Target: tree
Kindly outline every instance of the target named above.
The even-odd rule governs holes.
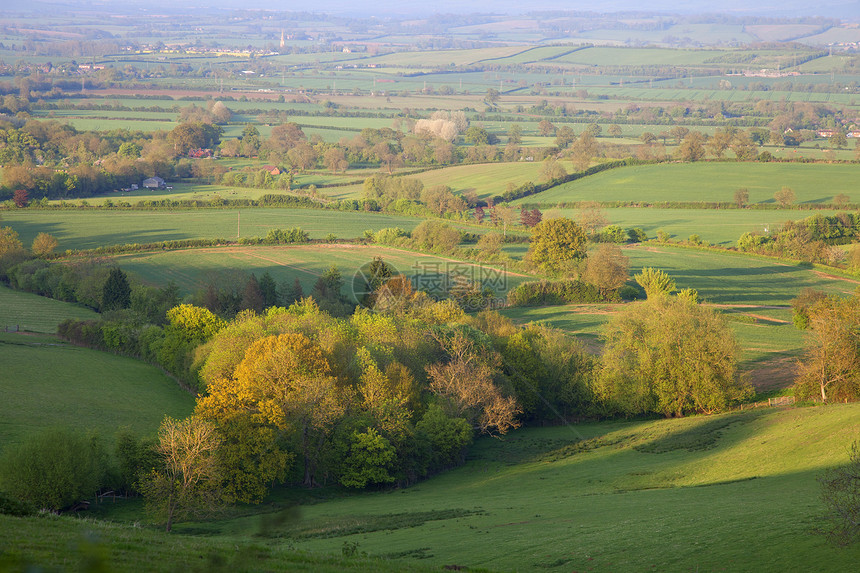
[[[586,281],[598,287],[604,293],[620,288],[628,280],[629,260],[621,251],[620,247],[614,244],[601,244],[594,253],[588,257],[584,276]]]
[[[818,300],[808,308],[809,325],[812,335],[799,366],[795,395],[800,399],[809,399],[818,398],[822,401],[856,399],[860,394],[860,299],[856,296],[844,298],[833,296]]]
[[[857,542],[860,538],[860,443],[854,442],[849,451],[849,460],[847,465],[829,470],[819,478],[822,499],[828,510],[828,519],[831,525],[827,533],[831,541],[838,545],[844,546]]]
[[[725,152],[731,145],[734,135],[731,129],[717,129],[714,133],[708,140],[706,146],[715,157],[722,158]]]
[[[563,149],[568,147],[576,138],[576,136],[572,128],[566,125],[556,130],[556,144],[559,149]]]
[[[743,188],[738,188],[734,193],[734,202],[738,208],[744,208],[749,202],[749,193],[747,189]]]
[[[544,137],[548,137],[552,135],[556,129],[554,125],[550,122],[546,120],[541,120],[538,124],[538,128],[540,135]]]
[[[572,145],[570,153],[575,167],[580,171],[588,168],[592,158],[597,154],[597,145],[593,130],[586,129]]]
[[[2,227],[0,230],[0,276],[4,273],[7,267],[17,264],[22,258],[26,257],[26,253],[16,231],[10,227]]]
[[[82,500],[93,497],[104,482],[107,468],[106,455],[99,439],[60,429],[53,429],[30,436],[20,444],[8,446],[0,463],[0,488],[21,501],[28,502],[41,509],[60,510]]]
[[[570,262],[580,260],[586,257],[587,236],[581,227],[571,220],[566,218],[544,220],[533,228],[528,254],[533,263],[551,272],[561,272]]]
[[[599,230],[608,224],[608,221],[603,210],[598,202],[594,201],[587,201],[580,204],[579,208],[578,221],[579,224],[589,236],[593,236],[597,234]]]
[[[609,321],[604,333],[606,341],[597,392],[599,398],[609,409],[631,414],[655,412],[668,416],[679,416],[690,413],[716,413],[750,394],[749,388],[740,381],[737,371],[737,347],[732,330],[717,312],[686,299],[668,296],[661,296],[630,305]]]
[[[340,480],[341,484],[347,487],[363,488],[370,484],[392,483],[395,479],[390,473],[396,459],[396,451],[387,438],[381,435],[373,428],[369,428],[364,432],[353,431],[351,438],[348,453],[343,461],[343,468]]]
[[[55,250],[59,243],[55,237],[46,233],[39,233],[34,240],[31,249],[33,254],[38,257],[43,257],[51,254]]]
[[[425,367],[430,378],[430,390],[445,400],[449,417],[462,417],[470,421],[474,428],[484,433],[504,433],[520,425],[517,419],[520,409],[514,397],[506,397],[493,382],[497,367],[498,356],[481,337],[479,333],[467,327],[461,327],[454,330],[444,330],[431,333],[445,352],[447,361]]]
[[[841,149],[846,146],[848,142],[846,134],[842,131],[838,129],[830,138],[829,145],[836,148]]]
[[[774,199],[779,203],[781,207],[787,207],[794,203],[796,199],[796,194],[791,188],[784,186],[778,191],[774,194]]]
[[[616,138],[621,136],[623,132],[621,127],[616,124],[611,124],[608,129],[607,133],[612,137]]]
[[[693,131],[687,134],[678,148],[676,152],[679,158],[685,161],[693,162],[702,159],[705,155],[705,149],[704,145],[706,140],[704,135],[699,132]]]
[[[508,143],[510,144],[519,145],[522,140],[522,127],[518,124],[514,123],[509,127],[508,134]]]
[[[197,417],[190,417],[180,421],[166,416],[159,429],[157,450],[159,457],[158,465],[149,475],[143,478],[142,489],[149,511],[158,518],[164,520],[166,532],[171,531],[174,521],[190,515],[201,516],[211,513],[225,500],[220,490],[221,468],[218,452],[221,440],[214,424]]]
[[[230,404],[230,408],[254,414],[262,421],[289,432],[304,460],[304,483],[309,486],[316,484],[316,470],[322,447],[336,420],[343,414],[345,409],[336,380],[330,375],[331,370],[320,346],[302,334],[288,333],[263,338],[254,342],[246,351],[243,360],[236,368],[233,380],[217,381],[210,389],[210,395],[202,400],[216,409],[221,401]]]
[[[102,311],[107,311],[128,308],[131,302],[131,289],[126,274],[118,267],[112,268],[104,285],[103,290],[101,306]]]
[[[23,189],[18,189],[14,191],[13,200],[17,208],[24,208],[28,206],[29,202],[29,196],[27,190]]]
[[[327,150],[324,155],[324,162],[329,170],[333,172],[342,172],[346,170],[349,165],[344,152],[342,149],[333,147]]]
[[[672,293],[676,288],[676,283],[669,275],[662,270],[646,267],[638,274],[634,276],[634,279],[645,291],[647,298],[655,298]]]
[[[840,209],[845,209],[848,205],[850,201],[850,197],[844,193],[838,193],[833,199],[834,204]]]
[[[549,182],[566,177],[567,173],[562,164],[553,157],[547,157],[543,163],[540,172],[540,177],[542,181]]]
[[[503,236],[497,233],[487,233],[482,235],[478,241],[477,247],[484,256],[494,256],[500,254],[504,241]]]

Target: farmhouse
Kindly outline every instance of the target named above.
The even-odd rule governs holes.
[[[142,187],[153,189],[162,189],[166,188],[165,180],[159,177],[155,176],[150,178],[145,179],[142,183]]]
[[[262,169],[274,176],[279,175],[281,174],[281,170],[276,166],[270,165],[264,165],[263,164]]]

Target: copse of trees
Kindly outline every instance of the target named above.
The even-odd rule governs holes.
[[[631,305],[610,320],[605,331],[606,343],[599,376],[598,389],[599,402],[612,411],[630,415],[658,413],[668,416],[679,416],[692,413],[711,413],[724,410],[730,405],[751,395],[751,390],[741,379],[737,371],[738,349],[730,328],[716,312],[698,304],[688,296],[673,296],[665,292],[650,297],[646,301]]]

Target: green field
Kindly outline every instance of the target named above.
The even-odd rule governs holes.
[[[832,210],[780,210],[734,209],[667,209],[652,207],[642,208],[627,207],[603,209],[604,214],[610,224],[617,225],[625,229],[636,227],[642,228],[649,238],[655,238],[661,229],[670,235],[672,240],[685,241],[693,234],[698,234],[702,241],[725,246],[734,246],[741,235],[747,232],[762,234],[773,231],[789,220],[800,220],[815,214],[830,215],[837,212]],[[577,209],[561,209],[553,208],[544,211],[545,215],[566,217],[576,220],[581,212]]]
[[[81,320],[93,320],[98,318],[98,314],[91,309],[74,304],[59,301],[20,291],[16,291],[0,284],[0,327],[5,331],[9,326],[13,329],[18,328],[22,331],[52,334],[56,333],[58,324],[69,317]]]
[[[54,338],[19,334],[0,334],[0,352],[3,364],[2,373],[5,412],[0,427],[0,444],[7,444],[45,428],[59,426],[83,431],[95,430],[110,441],[119,428],[128,427],[139,434],[153,434],[165,415],[184,417],[190,414],[195,399],[156,367],[133,359],[65,344]]]
[[[853,571],[860,556],[860,547],[842,549],[831,546],[815,530],[823,525],[816,477],[824,469],[847,461],[849,443],[860,436],[860,404],[813,408],[775,409],[673,420],[593,423],[516,431],[501,439],[484,438],[476,444],[465,466],[406,489],[356,495],[303,506],[300,519],[285,525],[274,542],[312,551],[338,554],[345,541],[372,555],[393,558],[407,566],[417,558],[432,566],[455,565],[505,571],[688,571],[818,570],[825,563],[828,571]],[[239,540],[248,539],[260,529],[260,516],[176,526]],[[586,448],[575,446],[586,439]]]
[[[630,271],[632,276],[644,267],[654,267],[664,270],[676,280],[678,288],[694,288],[698,290],[701,299],[710,303],[721,304],[786,305],[805,288],[821,290],[829,294],[852,294],[860,281],[829,275],[800,265],[744,255],[655,246],[641,245],[624,249],[624,253],[630,258]]]
[[[542,167],[542,162],[516,162],[512,163],[502,163],[467,165],[450,167],[426,172],[412,176],[423,181],[425,188],[441,185],[446,185],[452,188],[455,193],[462,194],[473,191],[482,199],[503,194],[509,182],[519,186],[530,181],[535,182],[539,180],[539,173]],[[568,170],[573,170],[569,164],[561,162]]]
[[[345,282],[344,293],[350,296],[353,277],[360,268],[378,256],[404,274],[415,278],[416,286],[425,286],[427,291],[444,283],[443,276],[461,272],[469,279],[479,281],[502,294],[522,282],[533,278],[454,259],[393,248],[347,244],[319,244],[294,246],[236,246],[121,255],[114,257],[120,267],[137,275],[146,282],[162,286],[173,280],[185,294],[201,288],[209,278],[218,274],[239,271],[261,275],[268,271],[277,282],[299,280],[306,294],[310,292],[317,278],[333,265],[338,267]]]
[[[514,203],[538,203],[545,205],[581,201],[679,201],[683,202],[704,201],[732,202],[734,193],[738,188],[746,188],[749,192],[750,203],[775,204],[773,194],[784,186],[790,187],[796,194],[798,203],[829,203],[840,193],[848,195],[852,203],[860,203],[860,190],[854,181],[857,170],[855,165],[831,164],[736,163],[672,163],[627,167],[614,169],[558,186],[539,194],[521,199]]]
[[[236,239],[238,230],[240,237],[265,236],[269,229],[300,227],[309,233],[312,238],[325,238],[329,233],[341,238],[360,237],[366,229],[378,230],[389,227],[399,227],[411,231],[421,219],[360,212],[345,212],[304,209],[248,209],[212,209],[149,211],[36,211],[32,210],[3,213],[3,223],[18,232],[23,243],[28,246],[39,232],[50,233],[59,240],[59,251],[70,249],[92,249],[100,246],[200,238],[217,238]]]
[[[269,571],[326,573],[427,572],[436,570],[419,563],[390,562],[376,558],[331,556],[298,552],[282,544],[264,544],[254,540],[241,540],[185,535],[166,535],[159,529],[132,524],[122,524],[47,513],[37,517],[19,518],[0,514],[0,567],[5,571],[60,571],[79,570],[84,571],[139,572],[145,562],[147,571],[171,573],[180,570],[192,573],[207,573],[213,571]]]

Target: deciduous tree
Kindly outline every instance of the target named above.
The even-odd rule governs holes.
[[[604,334],[606,342],[597,394],[609,407],[630,414],[657,412],[667,416],[677,416],[695,412],[710,413],[721,411],[750,392],[740,380],[737,371],[737,347],[733,333],[723,318],[714,311],[687,300],[669,296],[661,296],[630,305],[608,323]]]
[[[569,218],[546,219],[533,228],[529,250],[529,254],[533,263],[551,272],[558,272],[564,269],[570,262],[580,260],[586,257],[586,251],[587,237],[582,228]]]
[[[220,489],[221,471],[218,448],[222,442],[213,423],[194,417],[178,420],[166,416],[159,430],[159,441],[156,449],[160,458],[158,465],[150,474],[143,479],[142,488],[149,511],[165,522],[166,531],[171,531],[174,522],[189,515],[200,516],[209,514],[225,501]]]
[[[836,400],[856,399],[860,394],[860,298],[853,296],[848,298],[836,297],[829,297],[816,301],[808,310],[809,328],[812,334],[803,358],[799,363],[798,377],[796,381],[796,396],[801,399],[819,399],[824,402]]]

